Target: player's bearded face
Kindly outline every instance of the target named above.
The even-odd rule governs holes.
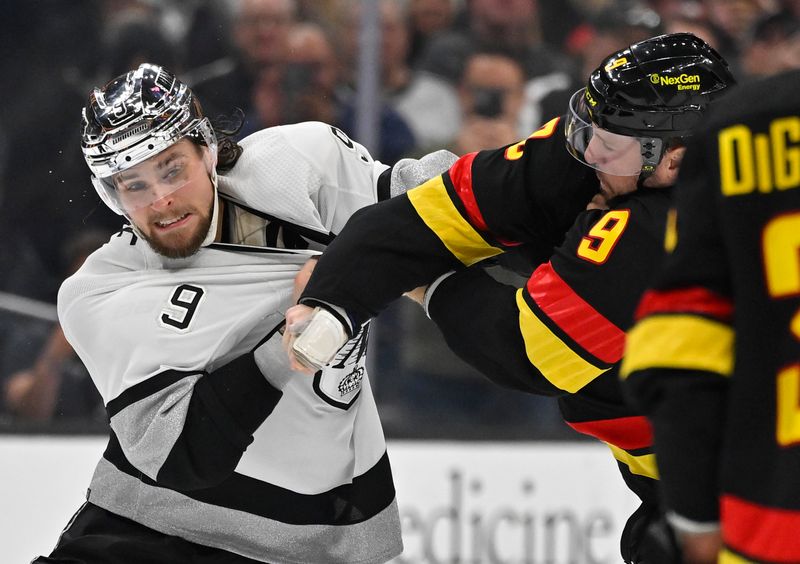
[[[205,239],[211,224],[214,204],[214,191],[204,154],[206,150],[184,139],[155,156],[121,173],[115,180],[120,199],[126,208],[127,214],[142,236],[156,252],[170,258],[185,258],[197,252]]]

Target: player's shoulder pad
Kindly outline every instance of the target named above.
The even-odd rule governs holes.
[[[337,127],[318,121],[310,121],[263,129],[248,136],[239,143],[245,151],[258,152],[260,157],[268,156],[270,152],[280,152],[290,148],[318,169],[326,169],[350,154],[354,160],[366,164],[370,164],[374,161],[366,149],[353,141]]]

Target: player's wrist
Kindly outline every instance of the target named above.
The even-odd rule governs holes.
[[[429,310],[431,302],[436,291],[441,287],[442,283],[453,275],[456,271],[450,271],[435,279],[430,285],[428,285],[423,296],[422,305],[426,315],[431,318],[430,310]]]
[[[356,332],[357,325],[347,311],[343,308],[327,302],[311,297],[301,297],[298,302],[300,305],[304,305],[313,308],[319,308],[327,312],[337,320],[341,324],[345,331],[349,340]]]
[[[708,521],[695,520],[681,515],[673,511],[669,511],[666,515],[666,519],[676,532],[680,535],[686,534],[691,535],[700,535],[710,533],[714,533],[720,530],[720,524],[718,520]]]
[[[317,306],[312,309],[307,304],[299,304],[290,308],[286,313],[286,324],[283,341],[293,369],[304,372],[316,372],[331,362],[342,347],[350,338],[345,326],[339,317],[333,314],[329,309]]]

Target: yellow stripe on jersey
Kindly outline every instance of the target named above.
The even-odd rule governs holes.
[[[690,315],[655,315],[642,319],[627,335],[626,348],[620,373],[623,379],[635,371],[653,368],[670,368],[709,371],[728,377],[732,372],[734,356],[733,354],[734,332],[730,326],[708,319]]]
[[[627,465],[631,472],[634,474],[640,475],[654,479],[659,479],[655,458],[655,454],[649,454],[637,456],[632,455],[626,451],[609,443],[606,443],[611,450],[615,459]]]
[[[500,254],[503,250],[489,245],[470,224],[461,215],[448,195],[441,176],[438,176],[407,192],[410,201],[423,221],[436,235],[453,255],[464,264],[469,266],[482,260]]]
[[[546,326],[529,307],[523,296],[524,288],[517,291],[516,298],[519,311],[519,321],[528,359],[542,374],[549,381],[557,387],[571,393],[578,391],[608,369],[599,368],[588,362],[575,352]]]
[[[724,548],[720,552],[718,557],[717,564],[756,564],[756,562],[749,560],[738,555]]]

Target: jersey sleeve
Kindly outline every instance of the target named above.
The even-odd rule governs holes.
[[[668,232],[666,243],[671,246],[677,241],[649,291],[643,297],[637,314],[638,320],[628,335],[626,356],[622,368],[623,385],[631,398],[652,421],[667,506],[683,525],[697,525],[718,520],[718,471],[716,460],[721,447],[727,388],[732,371],[734,334],[732,324],[733,307],[728,282],[727,253],[721,238],[718,224],[716,195],[704,186],[708,181],[702,162],[709,157],[698,146],[690,146],[681,174],[682,183],[678,192],[676,230]]]
[[[508,248],[523,244],[552,247],[560,243],[575,218],[597,191],[597,182],[591,170],[574,160],[565,150],[562,120],[556,118],[518,144],[463,156],[446,172],[397,197],[362,210],[355,214],[321,259],[301,299],[306,302],[321,302],[344,308],[356,325],[375,315],[404,292],[428,283],[449,270],[471,265],[504,252]]]
[[[338,128],[321,122],[305,122],[281,127],[282,137],[289,150],[293,151],[314,170],[313,181],[306,185],[309,197],[317,209],[323,226],[334,234],[339,232],[354,211],[378,201],[378,184],[382,174],[390,167],[373,159],[366,148],[352,140]]]
[[[309,195],[319,211],[321,222],[333,234],[339,233],[352,214],[365,206],[401,193],[422,182],[445,171],[457,158],[448,151],[440,150],[416,159],[403,159],[391,167],[374,159],[365,147],[354,141],[338,128],[321,122],[306,122],[282,127],[286,142],[308,162],[317,175],[318,182],[309,184]]]
[[[215,371],[196,373],[168,370],[152,376],[140,384],[131,387],[108,403],[106,407],[118,451],[105,454],[118,466],[130,465],[150,478],[157,484],[185,490],[201,489],[217,485],[233,473],[257,429],[268,418],[283,394],[271,385],[259,370],[253,354],[248,352]]]

